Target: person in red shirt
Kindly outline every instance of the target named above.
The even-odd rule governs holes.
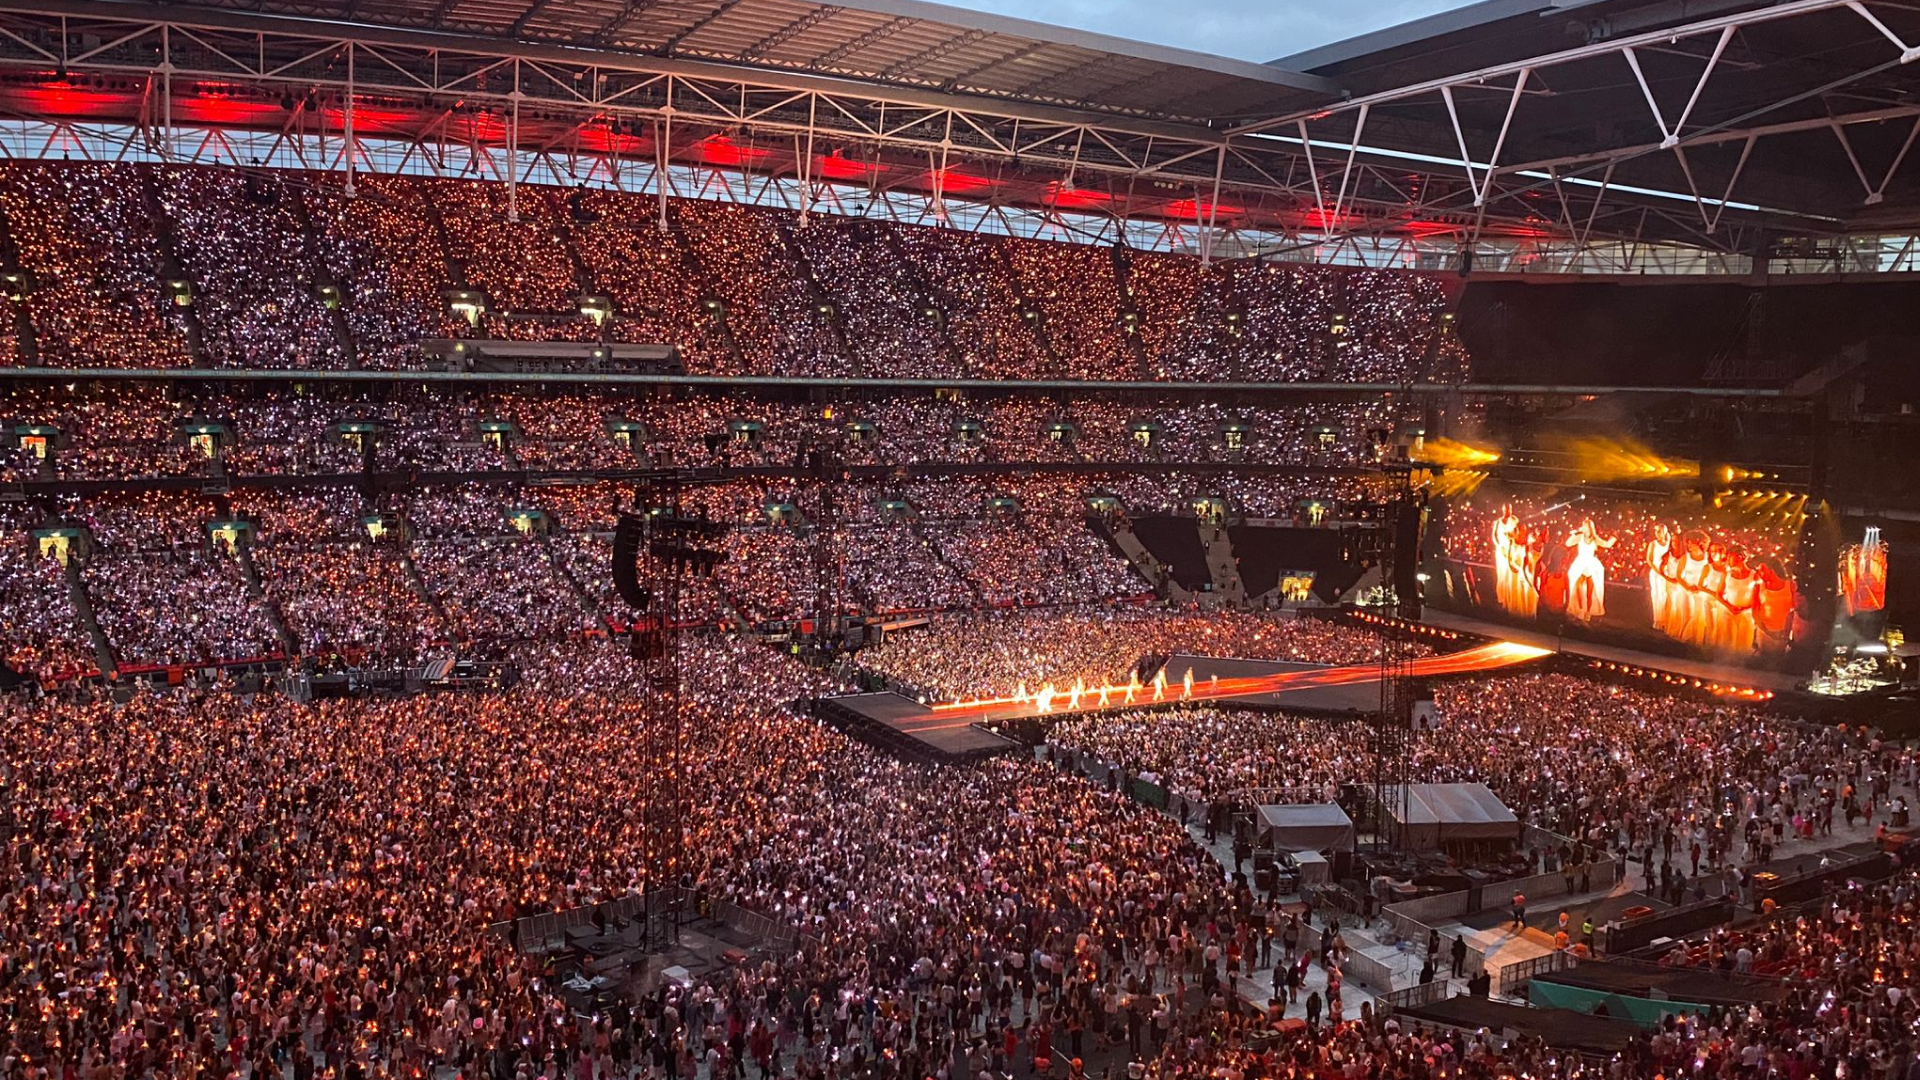
[[[1050,1027],[1043,1021],[1034,1028],[1030,1038],[1032,1057],[1033,1073],[1037,1076],[1044,1076],[1050,1074],[1051,1064],[1051,1043],[1052,1033]]]

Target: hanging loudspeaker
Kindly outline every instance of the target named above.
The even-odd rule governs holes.
[[[641,518],[621,513],[614,540],[612,572],[617,591],[623,601],[636,610],[646,609],[650,598],[639,584],[637,561],[641,550],[643,523]]]

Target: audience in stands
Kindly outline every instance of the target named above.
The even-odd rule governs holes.
[[[350,198],[333,175],[168,165],[12,162],[0,177],[0,224],[6,264],[26,272],[21,299],[32,335],[0,317],[0,361],[70,367],[414,368],[425,363],[424,338],[454,338],[678,344],[691,371],[720,374],[1396,382],[1458,376],[1460,352],[1437,280],[1404,272],[1254,264],[1203,268],[1196,257],[1135,252],[1053,238],[990,237],[951,230],[689,199],[672,200],[663,230],[653,196],[598,190],[564,194],[549,187],[371,173],[356,176]],[[613,315],[597,321],[582,309],[585,297],[610,297]]]

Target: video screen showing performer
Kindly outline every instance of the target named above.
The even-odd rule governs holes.
[[[1887,547],[1878,526],[1866,526],[1861,541],[1847,545],[1841,552],[1837,589],[1840,611],[1846,618],[1881,611],[1886,606],[1887,573]]]
[[[1807,632],[1795,570],[1798,531],[1785,525],[1747,524],[1705,511],[1697,497],[1633,500],[1564,493],[1544,496],[1486,485],[1471,496],[1442,505],[1427,601],[1469,614],[1574,634],[1675,645],[1728,659],[1761,661],[1783,654]]]

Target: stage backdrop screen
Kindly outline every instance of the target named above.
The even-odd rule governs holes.
[[[1428,533],[1426,602],[1465,614],[1636,648],[1709,655],[1716,659],[1761,664],[1778,663],[1808,632],[1796,555],[1800,535],[1797,518],[1743,518],[1706,509],[1697,496],[1626,498],[1524,488],[1502,489],[1488,483],[1471,495],[1436,504],[1436,527]]]
[[[1840,611],[1842,617],[1852,617],[1879,612],[1886,607],[1887,573],[1887,548],[1879,526],[1866,526],[1861,540],[1848,544],[1842,549],[1837,587]]]

